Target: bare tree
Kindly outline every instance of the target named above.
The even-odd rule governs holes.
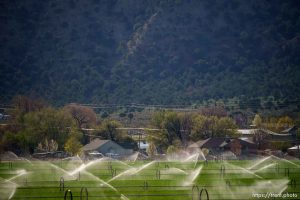
[[[96,123],[96,116],[95,112],[91,108],[84,106],[83,106],[76,104],[70,104],[66,106],[64,108],[67,112],[71,114],[71,115],[75,120],[77,124],[78,128],[81,128],[93,125],[97,124]]]

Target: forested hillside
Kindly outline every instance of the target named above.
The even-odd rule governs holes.
[[[300,2],[288,0],[217,1],[209,0],[202,1],[194,0],[100,0],[53,0],[49,1],[29,0],[24,1],[4,0],[0,4],[0,93],[1,101],[7,101],[17,94],[31,95],[44,98],[57,105],[73,102],[88,103],[119,103],[170,104],[193,104],[209,99],[224,99],[236,97],[243,98],[274,96],[275,99],[283,99],[296,100],[300,98]]]

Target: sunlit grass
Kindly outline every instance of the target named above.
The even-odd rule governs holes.
[[[73,199],[80,199],[82,188],[87,188],[89,199],[161,199],[165,200],[172,199],[192,199],[192,189],[193,185],[198,185],[199,192],[194,189],[194,199],[197,199],[200,191],[205,188],[208,192],[210,199],[255,199],[251,193],[282,192],[297,193],[300,189],[299,185],[300,181],[300,168],[296,166],[300,164],[298,160],[291,163],[285,161],[272,158],[262,162],[245,160],[239,161],[221,161],[217,162],[213,161],[206,162],[200,161],[196,162],[185,162],[175,161],[171,162],[163,161],[147,161],[125,162],[106,160],[105,159],[90,163],[83,163],[79,161],[54,161],[50,162],[42,161],[37,161],[27,162],[23,161],[3,162],[0,163],[1,199],[8,199],[11,195],[11,199],[63,199],[66,190],[70,189],[73,195]],[[61,177],[64,181],[64,188],[59,186],[62,186]],[[225,169],[223,173],[221,167]]]

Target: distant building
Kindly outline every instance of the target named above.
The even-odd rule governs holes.
[[[204,148],[209,150],[210,154],[214,155],[218,155],[227,152],[231,151],[233,149],[233,145],[237,143],[239,144],[241,155],[257,154],[257,146],[254,142],[247,138],[209,138],[205,140],[200,140],[188,146],[188,151],[192,152],[196,152],[200,149]]]
[[[239,133],[241,137],[253,137],[253,136],[257,130],[260,130],[258,129],[238,129],[237,131],[238,135]]]
[[[300,157],[300,145],[296,145],[296,146],[291,147],[287,150],[289,154],[293,156]]]
[[[121,146],[118,144],[110,140],[101,140],[97,138],[97,139],[92,140],[90,143],[86,144],[83,148],[84,153],[86,154],[98,152],[106,156],[115,158],[119,158],[130,155],[134,152],[133,151],[132,149],[126,149]]]
[[[0,120],[8,120],[10,117],[10,115],[7,115],[0,113]]]
[[[149,145],[145,140],[138,142],[139,149],[143,151],[146,151],[148,149]]]
[[[247,138],[248,140],[253,141],[257,143],[260,149],[270,149],[268,148],[274,149],[274,144],[281,142],[284,142],[290,145],[290,146],[295,145],[297,144],[297,140],[296,135],[297,128],[298,127],[294,126],[292,127],[287,129],[281,132],[282,133],[277,133],[267,129],[239,129],[238,132],[241,136],[240,138]]]
[[[297,126],[293,126],[289,128],[282,131],[280,132],[283,134],[289,134],[294,137],[296,137],[296,132],[298,129],[298,127]]]

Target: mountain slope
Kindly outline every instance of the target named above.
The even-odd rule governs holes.
[[[273,96],[277,99],[288,98],[298,99],[300,95],[300,70],[299,66],[300,40],[300,9],[298,1],[264,1],[260,0],[248,1],[150,1],[127,0],[123,1],[113,0],[91,1],[78,0],[58,1],[5,1],[1,2],[1,33],[0,38],[1,52],[0,63],[1,69],[0,78],[1,82],[0,86],[1,100],[5,101],[15,94],[30,94],[43,97],[59,105],[70,102],[119,103],[174,104],[189,104],[212,98],[228,98],[244,96],[249,97],[262,97]]]

